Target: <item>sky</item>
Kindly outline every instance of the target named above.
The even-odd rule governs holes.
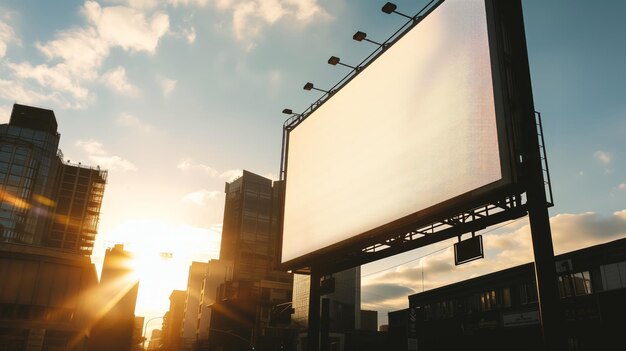
[[[240,175],[242,168],[277,180],[279,171],[283,108],[303,111],[322,94],[301,90],[308,80],[321,88],[331,87],[349,72],[345,67],[325,63],[332,54],[351,65],[362,61],[376,46],[350,38],[358,30],[365,31],[372,40],[383,41],[406,22],[401,16],[383,14],[380,9],[384,2],[347,0],[138,0],[64,1],[0,0],[0,123],[8,121],[13,102],[53,109],[61,132],[60,146],[65,159],[109,170],[93,261],[100,270],[105,248],[119,242],[136,254],[141,282],[136,314],[148,318],[160,316],[167,310],[172,289],[185,289],[189,263],[218,257],[224,198],[224,183]],[[626,236],[626,24],[621,17],[626,11],[626,1],[606,0],[595,3],[577,0],[522,0],[535,105],[542,114],[555,204],[550,210],[555,251],[560,253]],[[379,323],[386,323],[386,312],[408,307],[407,295],[533,260],[527,222],[523,219],[484,230],[486,258],[455,268],[449,241],[362,266],[362,308],[379,310]],[[411,15],[418,12],[427,1],[397,1],[398,11]]]

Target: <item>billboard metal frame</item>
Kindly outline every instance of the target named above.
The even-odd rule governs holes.
[[[545,349],[565,349],[563,314],[560,308],[548,207],[553,205],[550,181],[541,123],[541,115],[534,110],[524,26],[522,15],[521,0],[484,0],[486,6],[496,114],[504,114],[510,127],[511,161],[519,166],[514,171],[515,182],[510,187],[497,189],[481,198],[482,202],[464,202],[458,208],[450,207],[445,211],[389,233],[358,241],[351,245],[346,245],[332,257],[326,255],[323,261],[307,258],[308,267],[297,267],[296,272],[311,274],[309,308],[309,349],[315,351],[320,347],[319,333],[320,329],[320,278],[328,274],[451,238],[479,230],[498,223],[528,215],[531,233],[540,316]],[[288,137],[290,132],[316,109],[364,68],[445,0],[433,0],[341,81],[302,114],[292,116],[284,123],[280,176],[281,180],[286,180]],[[283,221],[281,220],[278,247],[282,251],[282,231]],[[292,269],[283,264],[281,268]],[[284,215],[284,198],[282,208]]]

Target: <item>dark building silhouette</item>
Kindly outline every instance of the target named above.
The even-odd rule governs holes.
[[[216,350],[246,350],[254,346],[259,351],[282,345],[289,347],[292,330],[287,329],[287,324],[275,325],[271,320],[272,312],[278,306],[291,303],[293,275],[276,269],[279,259],[277,250],[279,209],[283,184],[243,170],[243,176],[225,185],[226,196],[220,255],[220,260],[233,261],[232,279],[219,286],[216,302],[210,305],[211,317],[207,349]]]
[[[130,254],[124,250],[123,245],[117,245],[106,250],[97,297],[94,301],[94,307],[98,307],[99,317],[92,330],[89,351],[101,351],[110,350],[129,351],[133,349],[133,336],[135,320],[134,314],[136,303],[139,283],[133,276],[130,262],[132,258]]]
[[[362,329],[361,321],[363,316],[360,308],[361,304],[361,272],[360,266],[332,274],[332,275],[324,285],[333,287],[319,299],[323,310],[321,322],[324,326],[324,342],[336,345],[344,345],[335,347],[337,351],[354,349],[355,344],[351,343],[356,339],[350,337],[354,331]],[[309,305],[310,293],[310,276],[297,274],[294,276],[293,301],[293,311],[292,320],[293,326],[299,330],[298,345],[303,347],[306,343],[308,332]],[[371,331],[376,332],[377,314],[373,316],[369,314],[368,326]],[[359,339],[364,339],[364,335],[359,335]],[[373,331],[371,328],[373,323]]]
[[[539,349],[541,345],[541,335],[534,267],[531,263],[409,296],[409,309],[389,313],[389,350],[406,350],[407,342],[412,338],[418,350],[453,349],[515,349],[526,350]],[[556,256],[557,283],[560,295],[560,308],[566,322],[562,327],[563,339],[571,350],[589,350],[626,349],[626,261],[626,238]]]
[[[170,296],[170,308],[166,313],[164,318],[162,330],[161,346],[160,350],[165,351],[180,351],[182,348],[182,329],[186,295],[186,291],[180,290],[174,290]]]
[[[87,257],[76,255],[68,255],[62,251],[29,245],[8,243],[0,243],[0,350],[50,350],[83,351],[90,334],[90,329],[95,319],[93,292],[97,289],[98,283],[96,269]]]

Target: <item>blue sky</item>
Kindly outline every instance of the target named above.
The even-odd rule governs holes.
[[[120,241],[144,256],[148,266],[155,263],[157,252],[174,252],[168,268],[176,278],[167,283],[157,277],[143,281],[143,291],[152,290],[153,299],[140,298],[137,314],[158,315],[167,307],[167,297],[173,288],[184,288],[188,262],[217,257],[223,202],[223,184],[245,169],[276,179],[278,172],[283,107],[301,111],[321,95],[301,90],[307,80],[322,88],[333,86],[348,70],[325,63],[334,54],[347,64],[359,63],[375,46],[350,39],[356,30],[366,31],[371,39],[383,41],[405,22],[403,17],[381,13],[379,1],[265,0],[171,0],[49,1],[0,0],[0,121],[7,122],[13,102],[54,109],[58,120],[64,158],[109,169],[109,181],[102,209],[99,238],[93,261],[100,265],[104,246]],[[536,110],[542,111],[555,200],[551,213],[557,252],[626,236],[626,44],[625,2],[616,0],[599,2],[523,0],[529,54]],[[487,259],[452,270],[449,249],[418,259],[424,254],[449,246],[448,242],[363,267],[363,301],[366,308],[379,310],[382,321],[386,311],[407,306],[406,293],[421,290],[421,270],[425,271],[425,289],[529,260],[527,226],[522,220],[486,234]],[[427,1],[396,1],[399,11],[414,15]]]

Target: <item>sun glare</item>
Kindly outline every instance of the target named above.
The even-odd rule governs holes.
[[[136,310],[136,315],[151,316],[160,316],[169,308],[169,296],[173,290],[186,290],[189,267],[192,261],[206,262],[218,256],[220,236],[218,230],[208,229],[201,229],[175,224],[159,219],[129,220],[123,223],[113,230],[102,234],[102,250],[113,243],[124,243],[124,249],[132,253],[133,258],[131,262],[132,274],[132,279],[139,282],[139,291]]]

